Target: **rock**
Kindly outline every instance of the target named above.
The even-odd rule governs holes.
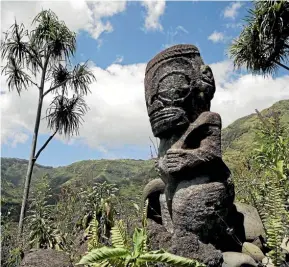
[[[149,182],[145,187],[143,191],[143,199],[146,200],[152,194],[157,192],[160,193],[158,194],[163,193],[165,185],[163,181],[159,178],[160,179],[155,179]]]
[[[208,267],[221,267],[223,262],[222,253],[218,250],[216,250],[214,246],[210,244],[205,244],[199,241],[197,236],[192,233],[183,231],[181,232],[175,232],[171,242],[173,244],[169,250],[173,254],[193,259],[205,264]]]
[[[144,196],[149,199],[150,207],[147,217],[165,226],[168,231],[173,233],[170,250],[174,254],[199,260],[208,266],[217,267],[222,265],[222,253],[214,247],[221,239],[227,227],[225,220],[233,205],[234,197],[234,186],[230,180],[230,171],[222,159],[221,146],[221,129],[222,125],[220,115],[210,111],[210,105],[216,89],[214,77],[211,68],[204,63],[197,46],[181,44],[173,46],[159,53],[147,64],[144,83],[145,87],[145,96],[147,109],[153,134],[160,139],[156,167],[162,180],[152,182],[146,186]],[[165,197],[160,195],[159,187],[164,191]],[[161,213],[161,219],[159,222],[157,215]],[[157,207],[162,207],[160,212]]]
[[[165,227],[159,224],[158,224],[152,220],[148,219],[148,225],[147,230],[148,228],[148,234],[149,246],[151,250],[156,250],[163,249],[167,250],[171,245],[171,242],[172,234],[167,231]]]
[[[20,265],[20,267],[67,267],[73,267],[72,263],[71,263],[69,255],[62,251],[58,251],[50,249],[36,249],[29,251],[24,257]]]
[[[264,238],[265,237],[265,233],[261,219],[255,207],[242,203],[237,203],[237,202],[233,204],[235,204],[236,208],[239,213],[243,214],[244,218],[243,217],[244,222],[243,222],[245,233],[245,237],[247,242],[250,242],[256,239],[260,236]]]
[[[145,187],[143,191],[143,198],[144,202],[147,198],[149,202],[148,206],[147,217],[147,218],[151,219],[158,223],[158,224],[162,224],[162,220],[161,209],[159,200],[160,194],[162,194],[163,193],[165,184],[164,183],[161,179],[155,179],[151,181],[145,186]]]
[[[230,189],[227,183],[223,182],[198,183],[198,179],[190,181],[182,181],[180,182],[173,199],[173,203],[172,207],[173,213],[173,219],[174,229],[180,231],[184,230],[196,234],[201,242],[215,244],[220,235],[225,231],[227,227],[223,219],[227,216],[229,208],[233,205],[233,197],[234,191],[230,192]]]
[[[242,253],[246,254],[250,256],[255,260],[258,261],[262,261],[262,260],[265,256],[261,250],[260,248],[253,244],[248,242],[244,242],[242,248]]]
[[[173,233],[173,225],[169,212],[167,205],[165,194],[161,194],[159,198],[160,205],[161,207],[161,211],[162,223],[164,227],[165,227],[168,232]]]
[[[253,258],[248,255],[243,253],[233,252],[224,252],[223,255],[224,263],[223,261],[222,267],[242,267],[244,266],[249,267],[253,266],[257,267],[258,265],[254,260]]]

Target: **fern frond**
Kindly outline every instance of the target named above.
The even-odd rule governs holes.
[[[157,251],[152,251],[152,252],[141,255],[138,259],[138,261],[147,262],[160,262],[174,265],[175,266],[180,266],[187,267],[191,266],[198,267],[205,267],[205,265],[195,260],[186,258],[179,256],[166,252],[163,250],[159,250]]]
[[[89,224],[89,225],[85,231],[87,233],[88,241],[88,251],[90,251],[93,249],[97,248],[99,244],[99,238],[98,231],[99,223],[97,219],[96,218],[96,214],[94,214],[93,218]]]
[[[118,248],[101,247],[101,248],[91,250],[93,251],[88,252],[88,254],[82,257],[79,263],[77,263],[77,265],[84,264],[102,264],[106,262],[104,261],[108,261],[108,263],[110,259],[116,259],[122,257],[127,257],[125,256],[129,255],[129,251],[123,248]]]
[[[124,223],[122,220],[118,221],[114,227],[112,227],[111,232],[111,234],[112,246],[116,248],[125,248],[127,241],[126,232],[125,228]]]

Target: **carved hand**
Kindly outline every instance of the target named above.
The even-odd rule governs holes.
[[[168,172],[171,173],[178,172],[184,169],[189,163],[189,153],[182,149],[169,149],[167,152],[166,157],[167,155],[167,164]]]

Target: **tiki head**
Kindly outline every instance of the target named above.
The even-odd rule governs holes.
[[[153,133],[157,137],[161,137],[169,134],[177,129],[186,129],[190,123],[194,121],[202,112],[210,110],[210,102],[213,97],[215,90],[215,84],[213,74],[209,66],[205,65],[200,55],[198,48],[192,45],[176,45],[165,50],[154,57],[147,65],[145,77],[145,95],[147,108]]]

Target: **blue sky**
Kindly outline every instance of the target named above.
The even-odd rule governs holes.
[[[146,159],[150,157],[150,141],[151,131],[145,108],[143,83],[145,64],[157,53],[169,46],[180,43],[187,43],[197,45],[205,62],[211,65],[216,79],[217,91],[211,108],[222,114],[224,127],[241,116],[253,113],[255,108],[262,109],[281,99],[289,99],[288,81],[289,77],[285,71],[280,71],[276,77],[267,77],[253,76],[245,72],[234,71],[232,65],[226,54],[229,44],[241,31],[242,20],[252,2],[223,2],[211,1],[167,2],[161,1],[157,3],[141,2],[103,2],[99,4],[79,0],[79,2],[20,2],[2,2],[1,16],[2,30],[6,30],[14,16],[29,26],[32,18],[43,8],[51,8],[69,27],[77,32],[77,50],[73,63],[89,61],[98,81],[91,87],[92,93],[87,99],[90,108],[79,136],[68,141],[59,136],[51,142],[38,159],[38,163],[51,166],[66,165],[79,160],[109,158],[125,158]],[[34,123],[36,99],[35,88],[31,88],[19,98],[15,92],[7,92],[7,86],[2,76],[1,89],[4,93],[1,100],[2,123],[1,128],[1,157],[28,158],[30,153],[31,133]],[[49,135],[44,119],[41,126],[38,144],[43,144]],[[48,98],[46,106],[50,103]]]

